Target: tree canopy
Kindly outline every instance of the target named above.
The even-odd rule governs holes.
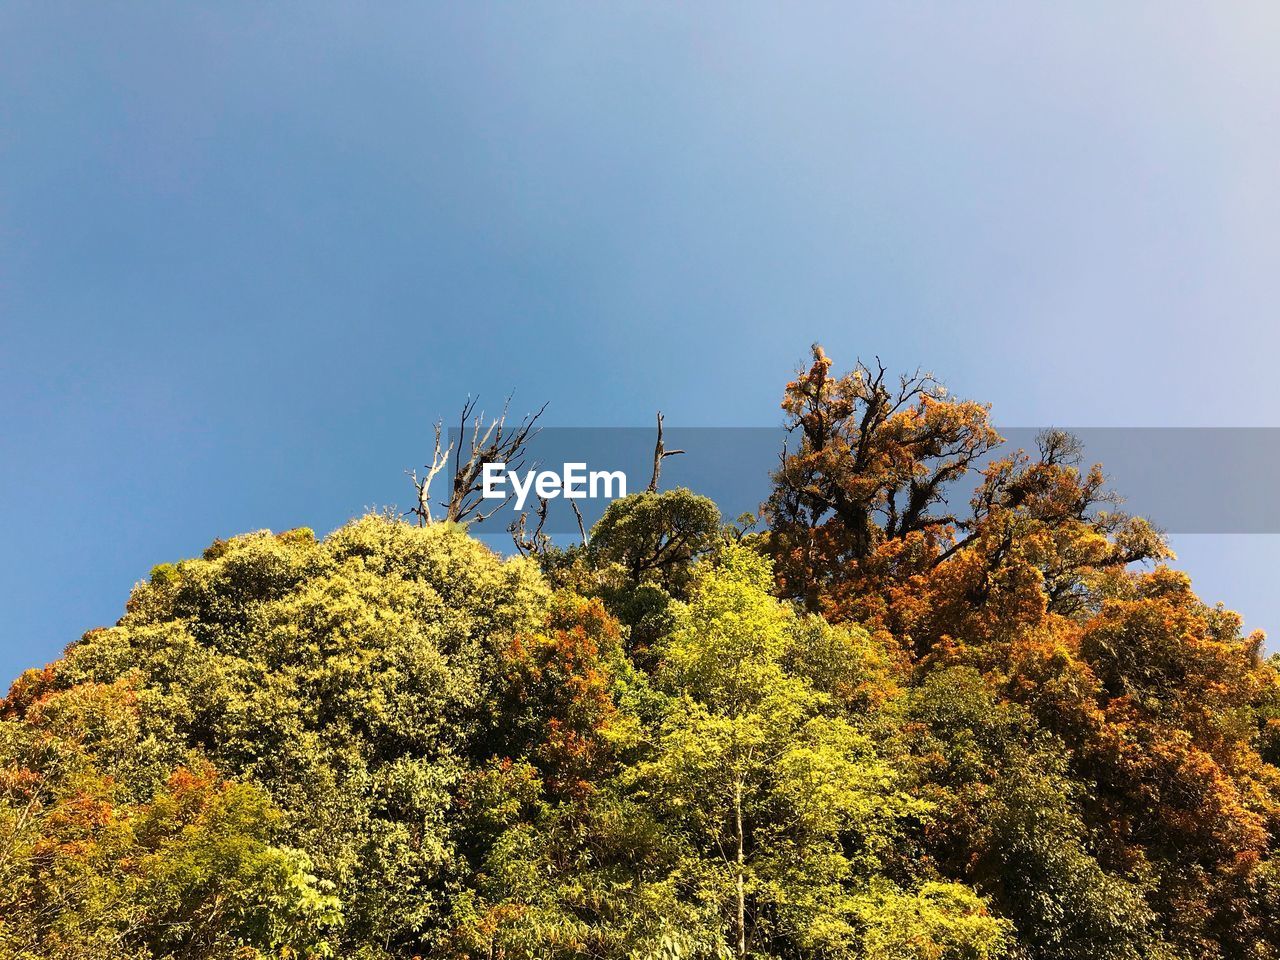
[[[1200,601],[1153,526],[1126,513],[1070,436],[1046,433],[1036,451],[1006,453],[983,405],[953,398],[929,375],[891,379],[879,364],[838,375],[821,348],[782,395],[792,436],[756,534],[724,526],[715,503],[688,490],[651,489],[613,503],[584,544],[503,558],[452,518],[364,516],[319,539],[306,529],[217,540],[201,557],[158,566],[135,588],[117,625],[89,631],[50,666],[21,675],[0,705],[0,955],[29,960],[249,960],[255,958],[566,960],[656,958],[791,960],[1280,960],[1280,674],[1235,614]]]

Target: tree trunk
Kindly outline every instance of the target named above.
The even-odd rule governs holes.
[[[740,781],[735,783],[734,796],[737,847],[736,853],[737,944],[736,956],[741,960],[745,960],[747,953],[747,943],[745,923],[745,841],[742,802],[742,785]]]

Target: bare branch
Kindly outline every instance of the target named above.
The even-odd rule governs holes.
[[[575,500],[570,500],[569,502],[576,518],[582,544],[586,546],[588,542],[588,538],[582,514]]]
[[[551,544],[551,538],[543,532],[549,510],[549,500],[544,497],[538,497],[539,505],[535,514],[538,520],[537,524],[531,533],[526,532],[528,512],[523,512],[508,527],[516,547],[522,556],[540,556],[546,553]]]
[[[652,476],[646,491],[652,493],[657,492],[662,462],[667,457],[683,454],[687,451],[681,449],[673,450],[666,450],[663,437],[663,427],[664,417],[660,410],[657,414],[657,438],[654,451]]]
[[[546,403],[536,412],[523,418],[515,429],[509,429],[506,424],[511,399],[508,395],[499,417],[487,421],[483,412],[477,410],[478,398],[468,397],[461,408],[458,424],[457,442],[451,441],[442,449],[442,422],[435,423],[435,444],[431,462],[421,478],[416,470],[408,473],[415,489],[417,506],[411,511],[423,526],[435,522],[430,500],[430,484],[449,462],[451,453],[453,474],[447,500],[439,501],[445,520],[453,522],[484,522],[511,501],[514,494],[510,494],[498,504],[487,509],[483,492],[483,471],[488,463],[502,463],[510,473],[523,468],[528,444],[538,431],[534,426],[546,408]]]
[[[411,512],[418,517],[419,525],[426,525],[432,522],[430,502],[430,489],[431,483],[448,461],[449,454],[453,447],[452,442],[442,450],[442,421],[438,420],[434,426],[434,446],[431,463],[424,466],[425,475],[419,479],[416,469],[408,472],[415,489],[417,504]]]
[[[482,510],[482,478],[485,465],[492,463],[503,463],[509,473],[524,467],[528,443],[539,431],[534,426],[546,408],[546,403],[535,413],[525,416],[514,429],[508,429],[507,423],[510,401],[509,395],[498,417],[486,423],[483,412],[475,413],[476,402],[470,399],[464,407],[461,433],[466,434],[466,419],[471,416],[472,422],[465,460],[460,443],[454,459],[455,469],[445,518],[456,523],[471,520],[482,522],[492,516],[508,502],[510,497],[487,511]]]

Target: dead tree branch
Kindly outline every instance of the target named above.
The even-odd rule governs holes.
[[[525,416],[514,429],[507,426],[510,400],[508,396],[498,417],[487,421],[483,411],[477,412],[478,398],[468,398],[461,409],[457,440],[441,450],[441,424],[437,423],[433,457],[425,475],[419,479],[416,470],[410,473],[417,497],[417,505],[413,511],[422,526],[434,522],[430,500],[430,484],[453,456],[453,474],[447,501],[440,501],[444,520],[459,523],[470,521],[479,523],[490,517],[509,502],[513,494],[485,511],[482,482],[484,467],[491,463],[504,464],[508,473],[517,471],[524,467],[528,444],[537,433],[536,423],[546,408],[546,404],[533,414]]]
[[[646,492],[657,493],[658,484],[663,460],[668,457],[683,454],[687,451],[681,449],[673,450],[666,450],[663,437],[663,427],[664,417],[660,410],[657,414],[657,437],[654,452],[652,476]],[[581,528],[581,517],[579,523]]]
[[[434,479],[448,462],[448,458],[453,446],[452,442],[442,450],[442,421],[438,420],[434,426],[434,448],[430,464],[424,466],[425,475],[419,478],[417,470],[407,471],[415,489],[416,505],[412,513],[418,517],[419,525],[429,525],[433,520],[430,501],[430,487]]]
[[[543,556],[551,546],[551,537],[543,531],[549,508],[549,500],[544,497],[538,497],[538,509],[534,512],[538,522],[530,533],[527,529],[528,512],[522,512],[508,527],[517,551],[523,556]]]
[[[588,542],[588,536],[586,531],[583,517],[580,509],[575,500],[570,500],[569,503],[575,515],[580,535],[582,545],[586,546]]]

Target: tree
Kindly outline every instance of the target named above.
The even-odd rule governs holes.
[[[664,460],[668,457],[682,455],[687,451],[680,449],[668,450],[665,445],[663,432],[664,420],[663,414],[659,411],[656,416],[656,439],[653,457],[653,467],[650,481],[646,489],[647,493],[656,493]]]
[[[125,681],[60,690],[45,689],[22,706],[21,717],[0,720],[0,952],[17,960],[147,960],[178,956],[201,960],[247,960],[271,956],[330,957],[331,939],[342,920],[338,902],[312,873],[311,861],[300,851],[279,845],[281,815],[260,789],[227,781],[205,761],[164,771],[141,761],[150,750],[140,731],[136,691]]]
[[[694,897],[720,914],[721,928],[712,932],[734,956],[840,956],[895,955],[877,939],[888,932],[865,918],[908,896],[883,875],[884,859],[904,823],[929,816],[930,807],[906,794],[900,773],[877,751],[871,738],[843,715],[832,698],[784,667],[800,631],[790,608],[769,596],[770,564],[744,546],[728,545],[697,583],[690,603],[679,611],[677,628],[662,647],[657,684],[669,697],[657,735],[655,755],[637,768],[636,777],[663,817],[673,823],[687,845],[686,860],[678,869]],[[948,889],[952,901],[966,906],[940,925],[949,932],[919,945],[919,956],[996,956],[1004,952],[1004,924],[988,915],[971,891]],[[945,946],[950,935],[964,944]]]
[[[452,472],[448,499],[440,504],[445,522],[463,523],[471,520],[479,524],[490,517],[509,501],[510,497],[485,511],[483,493],[483,471],[486,464],[504,464],[510,472],[518,471],[524,464],[529,442],[537,433],[536,424],[547,405],[523,418],[513,430],[506,423],[510,401],[508,397],[499,416],[487,422],[484,413],[476,410],[478,400],[470,397],[464,404],[460,415],[457,439],[442,447],[443,422],[437,421],[434,426],[434,444],[431,462],[424,466],[425,473],[420,477],[415,469],[408,474],[414,487],[416,504],[411,512],[422,526],[434,522],[431,500],[431,486],[435,479],[448,465],[452,454]],[[465,439],[466,459],[462,459]]]
[[[1146,878],[1137,870],[1130,877],[1107,870],[1090,851],[1095,841],[1084,819],[1082,789],[1070,779],[1064,744],[1040,729],[1027,709],[1001,700],[985,679],[970,667],[952,667],[932,673],[909,697],[913,749],[920,758],[921,795],[936,804],[937,820],[927,835],[927,846],[946,874],[974,883],[1017,927],[1019,942],[1030,956],[1044,960],[1134,960],[1174,955],[1163,941],[1158,919],[1146,900]]]
[[[799,443],[784,452],[766,513],[780,589],[833,619],[851,619],[886,631],[922,656],[949,638],[1007,639],[1007,627],[1035,621],[1047,612],[1074,613],[1098,603],[1099,585],[1130,563],[1168,556],[1167,546],[1148,523],[1119,513],[1098,466],[1083,472],[1078,442],[1061,431],[1043,434],[1035,457],[1019,452],[998,459],[992,456],[1003,441],[989,423],[989,407],[951,397],[930,374],[904,375],[892,386],[880,364],[874,370],[860,363],[846,376],[832,377],[830,359],[815,345],[813,366],[787,386],[782,406]],[[952,501],[976,479],[977,487],[964,510]]]
[[[818,348],[811,368],[788,387],[786,405],[797,437],[781,462],[763,533],[722,528],[717,506],[687,490],[649,491],[611,504],[589,543],[556,549],[538,526],[515,526],[524,557],[502,559],[467,534],[476,456],[463,469],[454,521],[416,526],[388,516],[361,517],[319,541],[308,529],[216,540],[200,558],[155,567],[114,627],[90,631],[50,667],[22,675],[0,705],[0,953],[28,960],[292,960],[329,954],[361,960],[598,960],[751,957],[755,960],[1279,960],[1280,674],[1235,614],[1201,602],[1184,575],[1156,564],[1168,551],[1149,524],[1125,516],[1070,436],[1048,432],[1033,452],[1000,456],[985,406],[950,399],[929,376],[889,383],[880,364],[835,379]],[[471,450],[481,460],[515,435],[476,423]]]
[[[1275,688],[1277,674],[1260,659],[1262,635],[1241,636],[1239,616],[1201,603],[1184,574],[1161,567],[1118,577],[1098,611],[1084,622],[1056,618],[1016,643],[1010,653],[1008,690],[1065,744],[1086,817],[1094,826],[1098,845],[1116,865],[1142,864],[1151,875],[1148,899],[1174,943],[1194,957],[1280,956],[1274,934],[1254,939],[1246,932],[1266,926],[1257,912],[1258,869],[1273,856],[1280,819],[1280,772],[1263,758],[1266,726],[1257,722]]]
[[[66,697],[127,678],[137,692],[135,728],[103,737],[113,749],[144,753],[119,759],[126,767],[175,766],[193,756],[207,757],[224,775],[262,789],[281,812],[281,841],[306,853],[318,878],[333,884],[347,920],[334,949],[347,956],[411,956],[429,951],[458,875],[467,873],[458,850],[454,792],[473,767],[488,760],[477,738],[488,729],[504,652],[516,634],[545,624],[550,594],[531,562],[504,561],[452,523],[418,527],[374,515],[351,523],[319,543],[309,531],[253,534],[216,543],[201,558],[159,568],[135,590],[119,626],[89,633],[43,676],[19,685],[7,703],[16,716],[25,717],[51,689]]]
[[[721,519],[718,509],[712,501],[682,487],[662,493],[642,492],[611,502],[591,532],[591,548],[603,562],[619,564],[630,586],[637,586],[646,582],[654,584],[677,597],[690,581],[693,560],[711,549],[719,540]]]

